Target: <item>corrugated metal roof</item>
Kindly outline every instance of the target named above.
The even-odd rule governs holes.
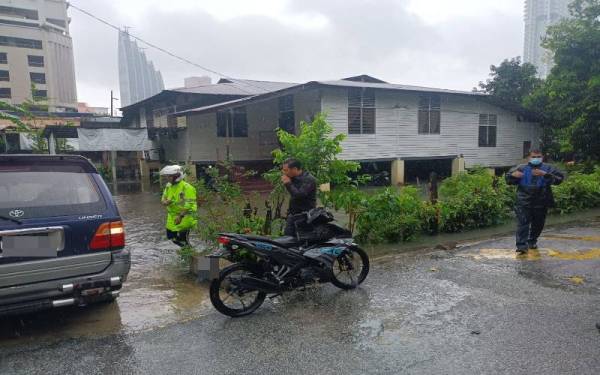
[[[126,107],[120,108],[123,110],[133,106],[137,106],[145,102],[147,102],[167,92],[212,95],[250,96],[259,94],[263,94],[299,85],[297,83],[266,81],[236,79],[222,79],[214,84],[201,85],[192,87],[182,87],[164,90],[160,93],[136,103],[134,103]]]
[[[385,83],[362,82],[343,80],[332,80],[330,81],[315,81],[319,84],[328,86],[351,87],[369,88],[393,90],[435,93],[457,94],[464,95],[486,96],[486,94],[478,92],[464,91],[445,89],[416,86]]]
[[[244,96],[262,94],[283,89],[297,85],[297,83],[278,82],[243,80],[239,80],[222,80],[215,84],[206,85],[191,87],[185,87],[167,90],[176,92],[215,95],[242,95]]]
[[[283,87],[279,90],[275,90],[270,92],[262,93],[234,100],[182,111],[175,114],[180,115],[194,113],[198,113],[211,112],[223,108],[240,106],[250,102],[266,99],[274,95],[278,95],[285,94],[291,91],[297,91],[302,90],[308,87],[324,86],[337,87],[346,87],[369,88],[387,90],[391,90],[415,92],[438,93],[458,95],[465,95],[485,97],[489,95],[479,92],[464,91],[414,86],[384,83],[364,82],[341,80],[333,80],[329,81],[313,81],[303,84],[292,85],[288,87]]]

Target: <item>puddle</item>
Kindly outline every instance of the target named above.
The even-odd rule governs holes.
[[[53,340],[65,338],[88,336],[100,336],[118,333],[125,333],[150,329],[192,319],[200,316],[210,308],[207,285],[198,283],[180,263],[176,253],[177,247],[166,240],[164,233],[164,211],[159,202],[160,196],[150,193],[115,196],[117,203],[125,224],[127,246],[132,253],[132,268],[120,296],[115,303],[93,305],[83,308],[69,308],[53,310],[6,319],[0,322],[0,345],[19,343],[25,341]]]

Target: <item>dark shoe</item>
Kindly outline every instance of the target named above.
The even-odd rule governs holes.
[[[523,255],[527,253],[528,251],[528,249],[516,249],[517,256],[518,255]]]
[[[530,243],[528,246],[529,249],[538,249],[538,247],[537,243]]]

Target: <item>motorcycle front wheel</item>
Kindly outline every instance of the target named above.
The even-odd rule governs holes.
[[[358,247],[352,247],[350,252],[341,255],[337,257],[333,264],[332,271],[332,284],[341,289],[354,289],[366,279],[369,271],[369,260],[368,256],[364,250]]]
[[[210,287],[210,299],[215,309],[225,315],[232,317],[239,317],[251,314],[262,305],[266,297],[266,293],[255,290],[250,290],[239,287],[235,281],[244,276],[251,276],[256,277],[255,273],[247,265],[241,264],[235,264],[223,269],[220,273],[219,278],[212,281]]]

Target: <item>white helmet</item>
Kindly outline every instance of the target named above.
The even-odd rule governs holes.
[[[181,181],[184,177],[184,175],[182,167],[178,165],[168,165],[161,169],[162,170],[158,173],[162,176],[169,176],[180,175],[176,178],[175,182],[177,182]]]

